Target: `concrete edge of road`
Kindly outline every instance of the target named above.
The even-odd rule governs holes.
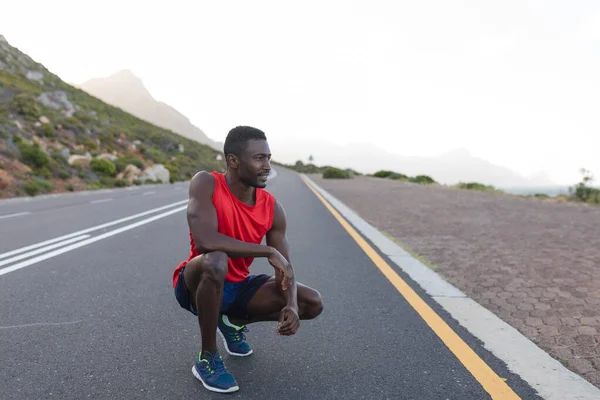
[[[458,322],[483,343],[485,348],[505,363],[510,371],[518,375],[545,399],[559,400],[566,399],[588,400],[600,399],[600,390],[582,377],[568,369],[509,324],[470,298],[400,247],[336,198],[320,187],[305,174],[301,174],[342,216],[378,248],[381,253],[385,255],[412,279]]]
[[[113,193],[119,191],[135,191],[145,189],[158,188],[190,182],[188,181],[179,181],[174,183],[152,184],[135,186],[131,186],[119,188],[112,188],[92,190],[83,190],[72,192],[53,193],[33,196],[24,196],[2,199],[0,199],[0,206],[17,203],[37,201],[54,198],[64,198],[80,196],[88,196],[100,194]]]

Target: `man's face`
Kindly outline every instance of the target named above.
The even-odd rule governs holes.
[[[270,161],[271,157],[271,153],[267,141],[263,140],[251,140],[247,142],[246,150],[240,155],[239,176],[243,182],[250,186],[261,188],[266,187],[267,182],[267,178],[270,173],[271,169]]]

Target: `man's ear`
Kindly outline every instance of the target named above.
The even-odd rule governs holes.
[[[232,154],[228,154],[226,158],[227,162],[227,166],[232,168],[237,169],[239,166],[239,159],[236,155]]]

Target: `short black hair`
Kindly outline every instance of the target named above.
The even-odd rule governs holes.
[[[229,131],[224,144],[224,152],[226,157],[229,154],[234,154],[239,156],[245,149],[249,140],[267,140],[265,133],[259,129],[248,126],[237,126]]]

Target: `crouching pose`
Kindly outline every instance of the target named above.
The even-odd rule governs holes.
[[[280,203],[265,189],[270,171],[270,151],[264,132],[251,127],[236,127],[229,132],[224,145],[227,167],[226,173],[200,171],[193,177],[190,184],[187,216],[190,233],[191,251],[188,259],[179,264],[172,275],[175,297],[181,306],[197,316],[201,335],[201,349],[191,371],[208,390],[225,393],[240,390],[236,380],[227,370],[217,350],[216,337],[217,331],[222,338],[227,352],[235,357],[252,355],[252,349],[245,336],[248,324],[261,321],[278,321],[277,330],[279,335],[294,335],[300,327],[300,320],[316,318],[324,309],[319,292],[296,281],[289,258],[286,234],[286,214]],[[256,257],[265,257],[274,268],[274,276],[250,274],[249,268]],[[266,235],[266,245],[261,244]]]

